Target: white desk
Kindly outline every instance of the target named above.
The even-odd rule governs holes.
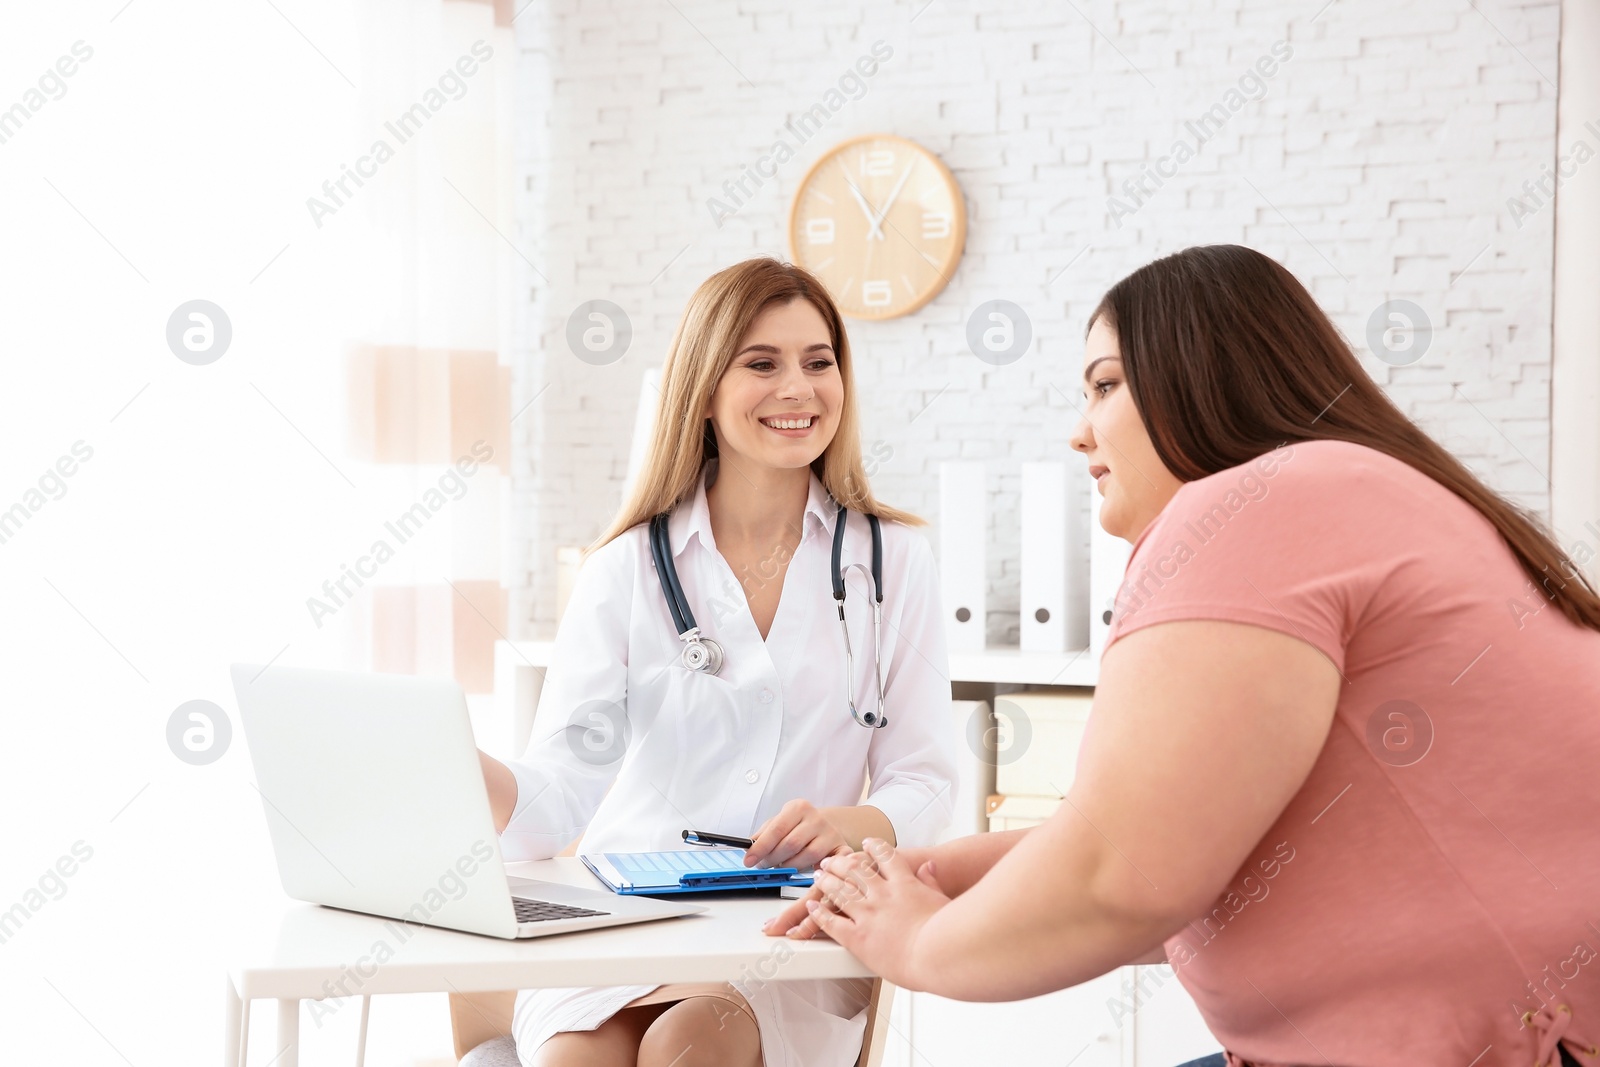
[[[300,1001],[335,995],[360,995],[427,992],[476,992],[546,987],[623,985],[687,981],[764,980],[870,977],[872,973],[838,944],[823,940],[798,942],[765,936],[760,924],[792,902],[768,896],[710,900],[708,914],[518,941],[455,932],[286,901],[279,919],[237,949],[227,977],[224,1067],[242,1067],[248,1027],[247,1003],[257,999],[277,1000],[280,1055],[274,1067],[297,1067]],[[599,884],[575,857],[507,865],[510,875],[598,888]],[[371,962],[381,943],[393,954],[382,964]]]

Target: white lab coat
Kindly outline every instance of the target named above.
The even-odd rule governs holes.
[[[669,522],[672,553],[682,586],[703,635],[721,643],[727,658],[718,676],[689,672],[651,557],[647,525],[634,527],[590,556],[581,569],[558,633],[528,750],[509,765],[518,783],[518,803],[501,841],[507,861],[550,858],[583,833],[583,853],[684,848],[680,833],[686,827],[748,837],[787,802],[802,797],[821,807],[860,804],[864,778],[871,778],[868,802],[886,813],[901,845],[933,844],[952,815],[957,745],[935,563],[925,538],[899,523],[884,522],[883,665],[888,726],[870,730],[852,720],[845,699],[845,654],[831,588],[831,545],[837,505],[813,475],[801,540],[790,562],[769,638],[762,640],[734,574],[714,546],[703,480],[694,498],[676,509]],[[844,1067],[856,1060],[865,1022],[864,982],[784,980],[780,969],[773,981],[737,984],[757,1015],[766,1067]],[[593,1029],[630,1001],[657,987],[647,986],[522,991],[512,1025],[523,1065],[553,1032]],[[860,711],[878,707],[872,644],[869,528],[864,516],[851,514],[842,554],[850,591],[846,603],[856,674],[850,681]]]

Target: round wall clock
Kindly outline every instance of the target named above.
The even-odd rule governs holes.
[[[946,286],[963,251],[966,227],[963,193],[948,169],[932,152],[904,138],[875,133],[843,141],[823,155],[802,179],[790,209],[789,240],[792,260],[821,278],[845,316],[878,321],[904,315],[921,308]]]

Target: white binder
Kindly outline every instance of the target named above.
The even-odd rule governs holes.
[[[1117,593],[1123,580],[1131,553],[1131,543],[1106,532],[1100,524],[1101,495],[1097,486],[1091,484],[1090,563],[1090,609],[1089,628],[1091,653],[1097,658],[1103,650],[1111,621]]]
[[[983,464],[975,462],[945,462],[940,464],[940,563],[941,587],[949,652],[982,652],[986,646],[985,607],[987,589],[986,550],[988,506]]]
[[[1067,576],[1067,466],[1060,462],[1026,462],[1022,464],[1020,511],[1021,541],[1020,564],[1020,643],[1022,651],[1065,652],[1068,633]]]

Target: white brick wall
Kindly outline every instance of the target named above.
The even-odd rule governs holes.
[[[1551,208],[1515,224],[1505,202],[1554,159],[1557,1],[1337,0],[1321,11],[1303,0],[1076,0],[1075,5],[1020,3],[673,0],[673,4],[550,0],[528,6],[516,22],[521,53],[518,244],[529,263],[518,325],[515,410],[539,394],[515,423],[517,538],[509,574],[526,635],[552,627],[555,547],[589,542],[617,508],[641,371],[660,361],[686,297],[710,273],[750,254],[786,254],[787,203],[809,163],[834,142],[861,132],[890,131],[926,144],[949,164],[968,196],[968,249],[949,289],[919,313],[883,324],[854,323],[866,442],[885,441],[894,453],[873,479],[881,497],[934,518],[939,459],[986,459],[993,472],[990,642],[1016,642],[1017,492],[1022,460],[1067,456],[1084,319],[1109,283],[1153,258],[1195,243],[1244,242],[1281,260],[1299,275],[1363,353],[1368,316],[1384,299],[1409,298],[1427,310],[1435,330],[1427,357],[1409,368],[1365,361],[1402,407],[1499,488],[1540,512],[1548,508]],[[767,150],[778,128],[813,102],[878,39],[894,48],[860,100],[849,104],[719,229],[705,203]],[[1119,227],[1107,204],[1281,40],[1293,51],[1249,101]],[[1034,350],[1006,368],[985,365],[966,350],[964,324],[975,304],[998,297],[1023,305],[1034,323]],[[565,344],[566,317],[579,302],[599,297],[623,306],[635,331],[625,358],[606,367],[577,360]]]

